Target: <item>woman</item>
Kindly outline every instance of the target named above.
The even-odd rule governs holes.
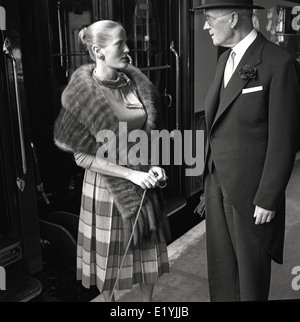
[[[119,290],[132,288],[133,284],[140,284],[142,302],[151,301],[154,285],[162,274],[169,272],[169,268],[166,243],[167,221],[162,209],[161,199],[154,189],[167,178],[163,169],[157,166],[127,165],[119,165],[127,155],[130,145],[126,151],[121,146],[116,149],[116,159],[106,154],[99,160],[99,152],[104,142],[98,142],[101,131],[111,131],[115,134],[117,148],[119,142],[119,122],[126,122],[129,131],[142,128],[149,136],[151,130],[157,128],[159,97],[153,85],[140,70],[129,65],[126,32],[120,24],[107,20],[97,22],[79,32],[79,39],[82,46],[87,49],[94,64],[81,66],[73,75],[62,96],[62,109],[55,124],[54,137],[56,145],[62,149],[74,153],[76,163],[86,169],[83,187],[79,229],[77,259],[77,277],[86,288],[96,284],[106,301],[115,301],[113,291],[116,283]],[[118,276],[118,270],[131,235],[133,234],[132,242]],[[142,207],[136,228],[132,233],[133,223],[141,203]],[[142,203],[142,195],[147,188],[146,196]]]

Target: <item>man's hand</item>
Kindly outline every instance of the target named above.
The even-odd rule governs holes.
[[[194,212],[195,214],[199,214],[201,216],[199,217],[204,217],[205,213],[205,200],[204,195],[203,193],[200,197],[200,201],[198,205],[195,209]]]
[[[254,218],[256,218],[255,224],[257,225],[261,225],[266,223],[270,223],[274,218],[275,216],[275,212],[273,211],[266,210],[257,206],[256,207],[254,215]]]

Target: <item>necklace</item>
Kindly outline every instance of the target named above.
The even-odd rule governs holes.
[[[101,85],[103,85],[112,88],[119,88],[125,86],[127,86],[127,81],[124,77],[122,73],[117,72],[117,77],[115,80],[111,80],[102,78],[96,73],[96,69],[94,69],[93,75],[93,79],[98,83]]]

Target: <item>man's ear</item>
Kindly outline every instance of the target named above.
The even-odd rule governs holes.
[[[234,29],[235,29],[237,25],[240,18],[238,14],[239,13],[233,12],[231,18],[232,19],[231,24],[231,28]]]

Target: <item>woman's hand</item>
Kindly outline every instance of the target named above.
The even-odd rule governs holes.
[[[158,181],[158,185],[161,187],[165,187],[166,186],[166,182],[168,178],[167,177],[164,169],[160,167],[156,166],[152,166],[149,171],[149,173],[155,176]]]
[[[157,177],[152,173],[148,172],[134,171],[134,170],[130,173],[129,178],[129,180],[135,184],[139,186],[143,189],[149,189],[154,188],[158,185],[159,181]]]

